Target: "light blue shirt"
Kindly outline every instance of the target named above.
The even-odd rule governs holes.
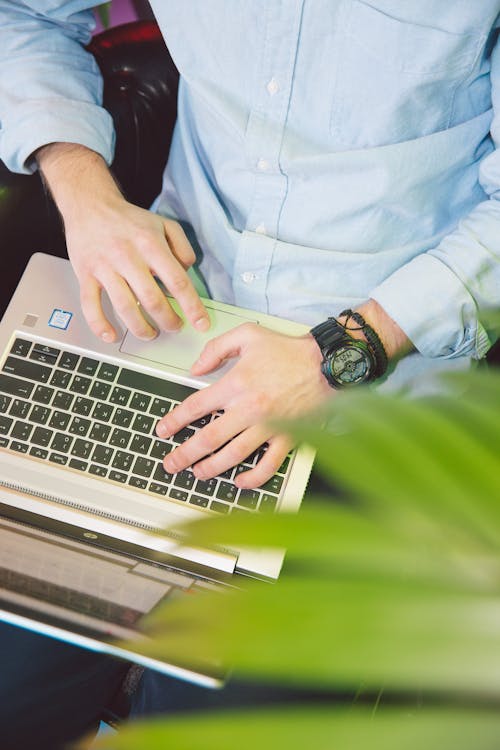
[[[165,0],[152,0],[152,6],[181,77],[177,123],[158,211],[191,223],[199,243],[201,272],[213,297],[313,325],[372,296],[402,328],[421,354],[437,363],[463,356],[481,358],[494,338],[487,314],[500,306],[500,153],[495,150],[500,140],[500,46],[495,44],[500,0]],[[76,42],[88,42],[93,24],[89,1],[26,0],[22,3],[0,0],[0,156],[13,171],[31,171],[30,156],[37,147],[54,140],[82,143],[112,160],[113,138],[111,117],[100,107],[101,83],[95,62]],[[413,373],[424,361],[418,355],[409,358]]]

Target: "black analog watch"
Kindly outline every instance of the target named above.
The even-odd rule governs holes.
[[[385,352],[377,336],[376,339],[382,348],[383,356],[369,342],[375,343],[371,336],[365,341],[353,337],[349,334],[348,329],[334,318],[328,320],[314,327],[311,332],[321,350],[323,357],[321,369],[330,386],[337,389],[356,384],[368,383],[383,374],[387,365]],[[359,330],[369,329],[370,334],[374,334],[374,330],[365,324],[359,326]],[[355,322],[364,321],[359,315],[355,314]],[[348,315],[348,319],[352,317],[351,311],[345,311]]]

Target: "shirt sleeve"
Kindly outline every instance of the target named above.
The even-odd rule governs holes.
[[[498,312],[495,323],[495,313],[500,307],[500,43],[497,42],[491,58],[491,78],[493,117],[490,132],[495,149],[484,158],[479,167],[479,181],[488,199],[480,203],[462,219],[455,230],[441,241],[438,246],[418,256],[392,274],[369,293],[399,325],[423,356],[446,358],[468,356],[477,359],[483,357],[498,336]]]
[[[72,0],[65,2],[50,0],[0,0],[0,69],[2,73],[0,83],[0,157],[11,171],[25,173],[33,172],[37,166],[31,156],[36,149],[51,142],[67,142],[81,144],[101,154],[108,164],[113,159],[114,133],[112,118],[102,106],[102,80],[96,61],[83,47],[90,41],[95,22],[92,7],[99,3],[94,0]]]

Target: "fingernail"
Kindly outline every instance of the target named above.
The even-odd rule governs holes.
[[[168,432],[167,427],[161,424],[158,424],[156,428],[156,432],[158,436],[163,438],[168,436]]]
[[[151,334],[147,334],[143,335],[142,334],[140,338],[145,341],[151,341],[155,339],[158,335],[158,331],[155,331]]]
[[[208,330],[210,326],[210,322],[208,318],[207,317],[203,317],[199,319],[194,324],[196,329],[203,332]]]
[[[102,340],[108,343],[110,343],[114,341],[114,335],[112,332],[108,331],[104,331],[101,335]]]

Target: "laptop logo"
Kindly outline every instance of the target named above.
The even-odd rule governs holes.
[[[53,310],[53,311],[48,322],[49,326],[63,330],[67,329],[74,313],[57,308]]]

